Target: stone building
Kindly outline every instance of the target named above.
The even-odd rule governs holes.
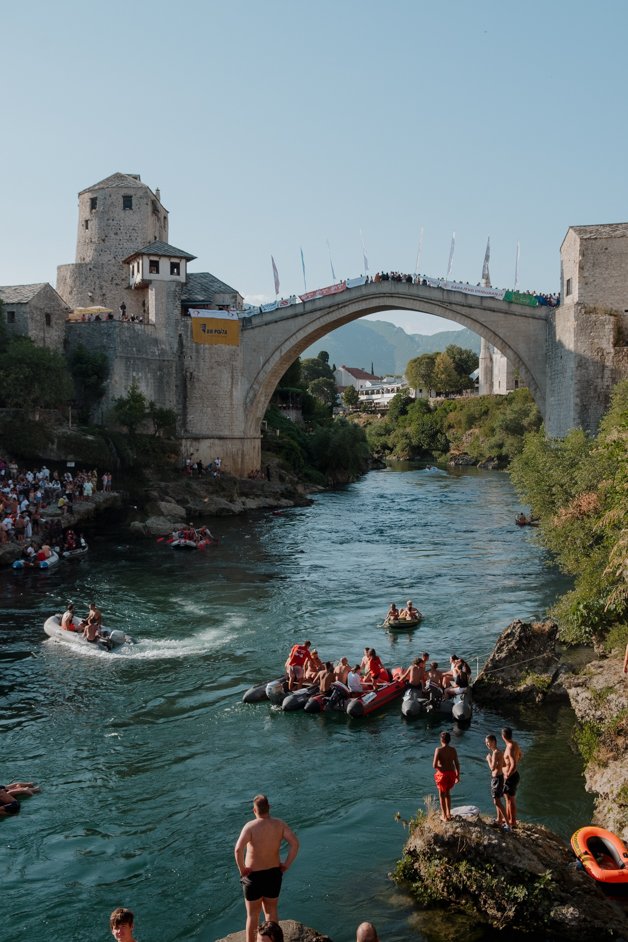
[[[564,429],[580,426],[589,431],[595,430],[607,406],[612,388],[619,380],[628,376],[628,223],[587,226],[574,226],[569,228],[561,247],[561,305],[551,311],[551,324],[554,340],[550,348],[547,366],[548,386],[547,394],[553,405],[551,416],[545,427],[549,436],[561,435]]]
[[[481,342],[479,360],[478,391],[480,395],[505,395],[520,386],[517,372],[506,356],[484,338],[481,338]]]
[[[0,296],[4,309],[4,317],[9,333],[28,337],[37,345],[59,352],[63,349],[66,321],[69,310],[68,306],[50,284],[46,283],[0,287]]]
[[[72,309],[101,305],[115,312],[112,320],[67,323],[66,346],[70,349],[82,344],[105,353],[110,365],[109,383],[96,420],[103,417],[116,399],[125,395],[134,382],[147,398],[159,406],[177,411],[182,435],[186,429],[190,405],[207,393],[205,370],[193,365],[199,354],[192,341],[188,316],[190,309],[242,311],[243,299],[239,292],[208,272],[192,273],[187,268],[196,256],[168,243],[168,212],[162,205],[159,190],[152,191],[137,175],[116,173],[79,193],[79,219],[75,263],[58,266],[57,289]]]

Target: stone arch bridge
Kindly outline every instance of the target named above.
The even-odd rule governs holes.
[[[299,355],[313,343],[328,333],[365,315],[393,309],[430,313],[458,323],[478,334],[499,349],[519,371],[546,420],[548,415],[548,351],[553,333],[552,324],[556,309],[543,306],[534,307],[444,288],[386,281],[353,287],[339,293],[242,318],[240,347],[185,345],[188,355],[184,369],[186,378],[184,448],[207,461],[219,454],[229,470],[242,476],[261,465],[261,425],[264,414],[280,378]]]

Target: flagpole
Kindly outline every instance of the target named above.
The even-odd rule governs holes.
[[[453,260],[455,245],[455,230],[452,234],[452,238],[451,242],[449,260],[447,272],[446,281],[450,281],[451,271],[452,273]]]
[[[420,229],[419,241],[416,258],[415,269],[415,277],[419,272],[419,264],[422,252],[423,242],[423,238],[424,230],[422,226]]]
[[[331,247],[330,246],[329,239],[326,240],[328,249],[330,265],[332,278],[332,282],[335,283],[336,281],[336,276],[332,259]]]
[[[490,287],[491,284],[490,279],[489,267],[490,255],[490,235],[487,240],[487,245],[485,253],[482,272],[482,283],[483,287]]]
[[[304,291],[307,293],[306,275],[305,268],[304,256],[302,246],[300,249],[302,269],[303,275],[304,287]]]

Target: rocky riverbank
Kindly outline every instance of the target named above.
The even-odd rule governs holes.
[[[279,510],[296,506],[306,506],[312,502],[303,484],[280,469],[276,467],[271,473],[271,479],[241,479],[226,473],[217,478],[209,476],[199,478],[186,476],[167,481],[153,481],[147,484],[142,501],[136,508],[130,527],[134,535],[162,535],[185,523],[204,522],[213,517],[229,516],[262,510]]]
[[[429,810],[411,823],[411,833],[394,876],[395,880],[406,888],[422,907],[447,905],[476,924],[479,919],[487,926],[504,931],[540,937],[547,941],[580,942],[584,939],[613,940],[628,938],[628,920],[621,909],[602,895],[588,876],[576,867],[574,857],[561,839],[542,826],[522,823],[515,832],[508,833],[494,827],[489,820],[480,815],[443,822],[435,811]]]

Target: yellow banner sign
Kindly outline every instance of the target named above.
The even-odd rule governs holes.
[[[236,319],[229,319],[194,316],[192,320],[192,335],[195,343],[214,345],[227,345],[240,346],[240,322]]]

